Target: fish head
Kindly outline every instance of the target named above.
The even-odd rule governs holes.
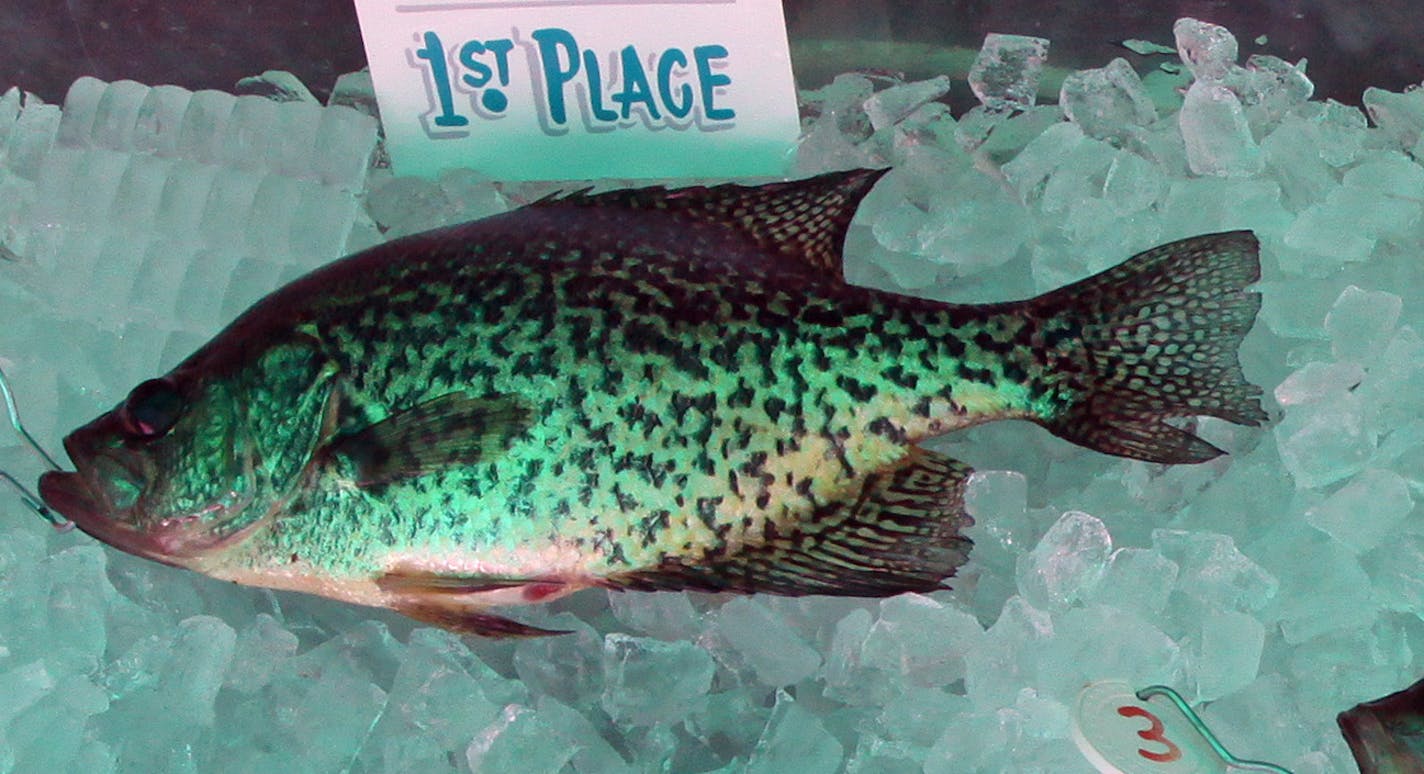
[[[189,566],[198,558],[233,541],[260,516],[256,448],[245,425],[243,408],[230,384],[219,381],[175,374],[139,383],[119,405],[68,435],[63,444],[77,471],[48,471],[38,483],[42,500],[91,536],[125,551],[176,566]]]

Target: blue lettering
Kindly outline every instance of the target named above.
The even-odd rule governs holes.
[[[681,119],[689,115],[693,107],[693,96],[691,87],[685,83],[677,85],[677,94],[681,99],[675,98],[673,91],[673,68],[687,68],[687,57],[680,49],[672,48],[664,52],[659,59],[656,74],[659,96],[666,111],[674,118]]]
[[[465,43],[461,48],[459,54],[459,61],[469,72],[461,76],[461,80],[467,85],[473,88],[479,88],[488,84],[494,75],[494,71],[477,57],[488,52],[485,45],[479,41],[472,40]]]
[[[708,45],[694,48],[693,53],[700,91],[703,114],[710,120],[729,120],[735,117],[733,109],[714,107],[713,102],[716,87],[730,85],[731,81],[730,77],[724,74],[712,72],[712,60],[717,59],[724,60],[728,55],[728,50],[722,45]]]
[[[588,84],[590,112],[595,120],[606,122],[612,122],[617,120],[618,114],[614,111],[604,107],[601,75],[596,54],[588,49],[584,54],[584,65]]]
[[[558,126],[567,123],[567,113],[563,90],[580,69],[575,38],[567,31],[557,28],[546,28],[532,32],[531,37],[537,42],[544,78],[546,99],[551,120]],[[560,49],[564,53],[561,61]]]
[[[453,98],[448,66],[445,57],[445,51],[439,38],[434,31],[426,31],[423,36],[424,46],[414,52],[416,56],[428,62],[432,81],[436,94],[440,113],[433,118],[433,123],[438,127],[461,127],[469,124],[469,119],[454,112]]]
[[[659,121],[661,116],[653,97],[652,90],[643,67],[634,46],[630,45],[622,49],[620,61],[623,78],[623,89],[610,96],[612,100],[621,105],[621,117],[626,120],[630,117],[633,104],[640,103],[644,106],[650,119]]]

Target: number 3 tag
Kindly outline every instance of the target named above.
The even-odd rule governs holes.
[[[1073,737],[1079,748],[1093,765],[1106,774],[1204,774],[1230,771],[1232,767],[1218,756],[1181,713],[1168,701],[1154,702],[1140,699],[1125,681],[1103,681],[1090,684],[1080,693],[1074,714]]]

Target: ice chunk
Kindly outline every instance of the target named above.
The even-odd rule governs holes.
[[[535,638],[521,641],[515,646],[514,665],[519,678],[532,692],[549,695],[575,707],[596,704],[602,689],[602,638],[588,624],[568,613],[561,613],[537,624],[545,628],[565,630],[572,633],[555,637]]]
[[[57,116],[58,120],[55,137],[55,141],[63,147],[74,148],[85,148],[90,147],[96,113],[109,84],[91,76],[83,76],[76,80],[70,87],[65,96],[62,114]]]
[[[1176,581],[1177,590],[1217,607],[1247,611],[1259,611],[1275,596],[1280,582],[1262,567],[1240,552],[1231,536],[1212,533],[1159,529],[1152,532],[1153,547],[1163,556],[1177,564],[1179,571]]]
[[[1248,60],[1245,68],[1233,68],[1227,78],[1226,84],[1235,91],[1258,129],[1273,126],[1289,112],[1305,104],[1314,92],[1314,85],[1306,75],[1304,59],[1294,65],[1277,57],[1266,55],[1252,55]]]
[[[315,156],[311,162],[312,170],[321,183],[356,192],[362,189],[377,141],[378,123],[372,118],[356,110],[334,105],[322,111],[315,138]]]
[[[682,594],[638,594],[610,592],[608,596],[609,604],[614,616],[629,629],[666,640],[694,639],[702,630],[699,613],[692,605],[688,597]]]
[[[1265,629],[1262,623],[1253,616],[1233,610],[1211,610],[1201,618],[1199,649],[1192,660],[1197,684],[1197,701],[1212,701],[1235,692],[1251,684],[1258,674],[1265,638]]]
[[[1138,548],[1122,548],[1113,552],[1101,582],[1087,600],[1132,612],[1145,619],[1151,619],[1162,611],[1173,588],[1179,572],[1178,565],[1155,550]]]
[[[221,150],[221,162],[241,169],[264,170],[270,166],[274,154],[273,147],[279,140],[278,121],[279,103],[259,96],[245,95],[236,98],[230,116],[222,129]]]
[[[990,33],[986,37],[979,53],[970,69],[968,76],[971,89],[982,104],[991,111],[1006,111],[1029,108],[1034,105],[1037,95],[1038,85],[1048,53],[1049,43],[1047,39],[1025,36]]]
[[[1328,363],[1312,361],[1294,372],[1275,388],[1273,393],[1276,400],[1282,406],[1295,406],[1338,397],[1359,386],[1364,379],[1366,372],[1355,362]]]
[[[1282,463],[1295,480],[1298,488],[1319,488],[1354,474],[1363,468],[1376,447],[1377,431],[1367,426],[1361,399],[1353,393],[1344,393],[1337,398],[1291,408],[1273,429],[1278,443]]]
[[[814,674],[821,665],[820,655],[782,618],[775,615],[757,598],[741,597],[728,601],[715,613],[716,633],[749,668],[757,680],[768,686],[777,687],[792,685]]]
[[[0,728],[5,727],[15,717],[26,711],[30,706],[53,690],[55,686],[55,680],[41,659],[24,665],[16,666],[5,671],[0,671]]]
[[[1334,173],[1324,159],[1323,141],[1319,127],[1305,118],[1295,115],[1289,115],[1261,141],[1261,148],[1266,171],[1280,182],[1286,201],[1293,211],[1299,211],[1320,200],[1338,184]]]
[[[1111,538],[1102,521],[1086,513],[1071,511],[1062,515],[1031,552],[1020,557],[1016,571],[1019,591],[1028,602],[1042,609],[1060,609],[1084,599],[1101,579],[1111,552]]]
[[[978,647],[983,638],[984,629],[972,614],[916,594],[904,594],[881,601],[879,618],[867,633],[861,653],[862,664],[901,674],[912,684],[924,686],[948,685],[965,677],[964,654]]]
[[[1281,525],[1254,540],[1249,547],[1266,568],[1280,578],[1280,593],[1269,611],[1279,622],[1286,642],[1296,645],[1327,632],[1369,626],[1380,612],[1372,599],[1370,580],[1349,548],[1314,528],[1292,523]]]
[[[343,74],[337,78],[328,101],[328,106],[344,106],[373,118],[379,118],[379,110],[369,69]]]
[[[716,669],[712,659],[705,650],[690,642],[666,642],[649,638],[638,638],[612,632],[605,638],[603,648],[603,669],[605,680],[602,696],[602,706],[615,723],[626,726],[648,726],[656,724],[679,724],[699,706],[709,689]]]
[[[1055,624],[1055,638],[1037,666],[1040,691],[1061,701],[1071,701],[1086,683],[1106,679],[1124,679],[1135,685],[1172,684],[1180,681],[1184,667],[1184,661],[1177,643],[1149,621],[1115,608],[1101,604],[1067,610]]]
[[[1190,87],[1178,116],[1178,121],[1186,149],[1188,165],[1194,174],[1230,177],[1242,177],[1254,175],[1263,169],[1262,153],[1253,137],[1242,106],[1236,94],[1226,86],[1208,80],[1199,80]]]
[[[151,152],[167,157],[176,155],[182,122],[193,93],[175,85],[160,85],[149,90],[136,116],[132,149],[142,153]]]
[[[1138,128],[1151,124],[1157,117],[1156,108],[1143,87],[1140,77],[1127,61],[1117,57],[1103,68],[1078,71],[1070,74],[1065,78],[1060,91],[1060,102],[1067,117],[1078,125],[1088,137],[1121,142],[1133,135]]]
[[[832,774],[840,770],[844,749],[834,736],[826,730],[814,714],[803,708],[785,690],[778,690],[772,715],[744,771],[748,774],[775,774],[788,771],[806,772],[806,774]]]
[[[1239,46],[1233,34],[1224,27],[1191,18],[1181,18],[1175,22],[1173,29],[1178,54],[1198,81],[1219,81],[1225,78],[1237,59]]]
[[[54,142],[61,117],[59,106],[45,104],[36,98],[28,95],[23,109],[11,129],[0,157],[4,159],[10,172],[19,177],[31,181],[38,180],[41,168]]]
[[[175,149],[176,153],[182,158],[205,163],[220,163],[226,156],[226,136],[225,129],[236,107],[237,98],[230,94],[214,90],[202,90],[192,94],[182,117]]]
[[[133,149],[138,119],[150,91],[148,86],[129,80],[120,80],[109,84],[95,109],[91,140],[94,146],[120,151],[129,151]]]
[[[369,192],[365,204],[373,220],[385,230],[389,239],[453,222],[454,210],[447,196],[437,184],[420,178],[408,177],[395,177]]]
[[[237,635],[234,641],[233,659],[225,680],[225,686],[241,693],[252,693],[266,686],[282,661],[295,655],[299,643],[298,636],[282,627],[271,615],[263,613],[257,615],[255,619]]]
[[[1370,118],[1384,136],[1392,140],[1397,148],[1410,152],[1419,158],[1421,147],[1421,141],[1424,137],[1424,94],[1417,88],[1400,94],[1372,87],[1364,91],[1362,100]]]
[[[1102,198],[1117,215],[1125,215],[1147,209],[1159,200],[1166,188],[1165,170],[1135,152],[1123,150],[1116,154],[1104,178]]]
[[[274,102],[299,102],[316,103],[317,101],[308,88],[292,72],[277,70],[268,70],[259,75],[240,79],[236,84],[234,91],[240,95],[254,95]]]
[[[1363,553],[1398,535],[1401,524],[1413,509],[1414,503],[1409,490],[1409,484],[1404,478],[1389,470],[1366,469],[1322,503],[1306,512],[1305,518],[1313,525],[1358,553]]]
[[[950,91],[950,82],[949,76],[940,76],[927,80],[896,85],[878,92],[865,100],[864,110],[874,129],[878,131],[894,125],[907,117],[922,105],[942,98]]]
[[[1341,294],[1325,319],[1325,328],[1330,338],[1333,353],[1338,359],[1363,362],[1370,361],[1390,341],[1404,303],[1398,295],[1382,291],[1367,291],[1350,284]]]
[[[967,695],[980,707],[994,707],[1009,704],[1024,685],[1033,683],[1038,677],[1042,655],[1056,634],[1051,615],[1034,607],[1017,595],[1006,602],[997,621],[987,631],[980,648],[965,654]]]
[[[533,774],[557,774],[564,770],[577,751],[578,747],[562,743],[550,743],[557,740],[535,710],[527,706],[509,705],[504,710],[502,716],[478,734],[466,750],[466,759],[472,771],[518,771]]]

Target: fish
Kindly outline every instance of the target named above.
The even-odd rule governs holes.
[[[952,304],[851,285],[843,277],[843,243],[857,208],[886,170],[858,169],[787,182],[560,193],[493,217],[397,239],[328,264],[267,295],[165,375],[139,383],[118,405],[63,439],[75,471],[49,471],[38,480],[41,500],[91,536],[120,550],[227,581],[385,608],[456,632],[491,636],[534,636],[558,633],[510,619],[502,607],[550,600],[587,588],[877,597],[943,589],[971,552],[964,496],[970,466],[921,445],[926,439],[993,420],[1028,419],[1069,442],[1112,455],[1169,464],[1206,462],[1223,451],[1168,421],[1207,415],[1250,427],[1265,420],[1258,387],[1246,381],[1236,354],[1260,307],[1258,242],[1248,230],[1198,236],[1148,250],[1094,276],[1031,299],[980,305]]]

